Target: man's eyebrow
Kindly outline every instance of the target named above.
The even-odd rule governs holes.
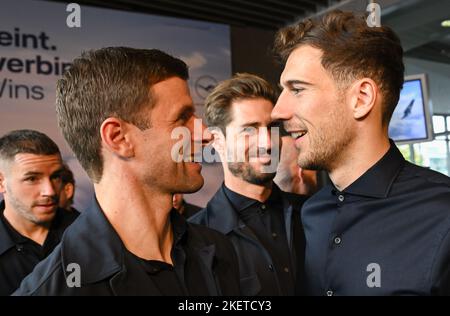
[[[305,81],[301,80],[297,80],[293,79],[292,80],[288,80],[283,83],[288,87],[292,87],[292,86],[297,84],[308,85],[312,85],[312,83]]]
[[[31,176],[38,176],[44,174],[40,172],[29,171],[27,172],[23,175],[24,177]]]
[[[239,125],[242,127],[258,127],[260,126],[260,122],[254,121],[249,121],[251,122],[246,122]]]
[[[191,104],[185,104],[187,105],[183,105],[179,112],[181,114],[191,114],[195,113],[195,107]]]
[[[255,121],[248,121],[250,122],[245,122],[237,125],[240,127],[252,127],[256,128],[263,127],[265,124],[265,122]],[[272,121],[271,119],[271,121],[267,123],[267,127],[271,127],[278,124],[278,121]]]
[[[23,176],[25,177],[30,176],[39,176],[43,174],[42,172],[30,171],[26,172]],[[59,174],[63,172],[63,168],[57,170],[53,172],[52,171],[52,175]]]

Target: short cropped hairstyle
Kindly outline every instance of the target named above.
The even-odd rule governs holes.
[[[75,180],[73,172],[71,170],[68,165],[64,163],[62,171],[60,172],[62,184],[63,184],[63,188],[66,184],[70,184],[69,183],[73,185],[73,190],[74,194],[72,196],[68,201],[70,204],[73,204],[74,200],[75,190]]]
[[[274,48],[276,53],[284,64],[291,53],[300,46],[307,45],[320,49],[323,53],[321,64],[331,75],[337,84],[346,89],[349,84],[355,80],[367,77],[375,81],[380,88],[383,96],[383,127],[388,124],[399,98],[400,91],[403,85],[404,77],[403,50],[398,36],[388,26],[374,27],[368,27],[365,16],[358,16],[353,13],[334,10],[317,19],[308,19],[296,24],[280,29],[276,36]]]
[[[74,175],[70,168],[65,164],[63,164],[63,168],[60,174],[61,174],[61,179],[63,184],[71,183],[71,184],[75,185],[75,182]]]
[[[12,161],[17,154],[28,153],[26,154],[45,155],[60,155],[60,151],[55,142],[46,135],[40,132],[33,130],[24,129],[22,130],[15,130],[6,134],[0,138],[0,160],[6,162]]]
[[[278,96],[276,92],[268,82],[262,78],[248,73],[238,73],[233,77],[220,83],[205,100],[205,116],[208,127],[219,127],[225,136],[226,133],[226,127],[233,119],[231,111],[231,106],[233,102],[248,99],[263,98],[275,104]]]
[[[99,182],[102,176],[103,168],[103,161],[101,153],[101,144],[100,127],[104,120],[110,117],[115,117],[136,125],[141,129],[150,128],[150,122],[142,118],[144,113],[149,113],[155,102],[152,98],[150,89],[154,84],[173,77],[178,77],[184,80],[188,80],[188,72],[187,65],[181,60],[155,49],[138,49],[123,47],[109,47],[83,53],[80,57],[75,59],[72,65],[64,74],[57,84],[57,95],[56,106],[58,123],[66,140],[87,173],[94,182]]]

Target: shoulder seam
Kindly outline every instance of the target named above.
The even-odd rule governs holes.
[[[51,276],[53,276],[57,269],[62,265],[62,262],[59,257],[58,261],[57,259],[53,268],[52,268],[48,274],[49,275],[42,280],[41,280],[34,290],[30,291],[29,293],[30,295],[34,295],[37,291],[43,287],[45,283],[49,280]],[[61,249],[57,252],[60,253]]]

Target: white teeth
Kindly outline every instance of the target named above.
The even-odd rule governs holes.
[[[189,159],[188,157],[187,162],[198,163],[200,162],[198,161],[196,161],[196,157],[194,156],[189,156]]]
[[[304,131],[300,132],[293,132],[292,131],[291,136],[295,139],[299,138],[305,135],[307,133]]]

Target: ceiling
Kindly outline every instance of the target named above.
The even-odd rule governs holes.
[[[252,27],[264,30],[275,30],[305,17],[318,16],[334,8],[362,12],[366,11],[368,0],[214,0],[111,0],[107,1],[95,0],[78,0],[77,4],[144,13],[153,14],[215,22],[240,27]],[[450,0],[375,0],[381,6],[382,12],[381,23],[392,27],[400,37],[405,51],[405,56],[424,59],[450,64],[450,28],[443,28],[440,23],[445,19],[450,19]],[[60,2],[70,2],[72,1],[54,0]]]
[[[112,0],[108,1],[92,0],[80,0],[76,2],[81,5],[83,4],[136,12],[170,16],[208,21],[236,26],[248,26],[265,29],[270,29],[274,30],[288,23],[293,22],[298,18],[310,15],[318,12],[332,5],[343,1],[317,0],[298,0],[294,1],[290,0]]]
[[[431,61],[450,64],[450,28],[445,28],[441,26],[442,21],[450,19],[450,0],[409,0],[409,5],[392,11],[384,20],[386,24],[392,27],[401,38],[406,57],[410,57],[429,60]]]

